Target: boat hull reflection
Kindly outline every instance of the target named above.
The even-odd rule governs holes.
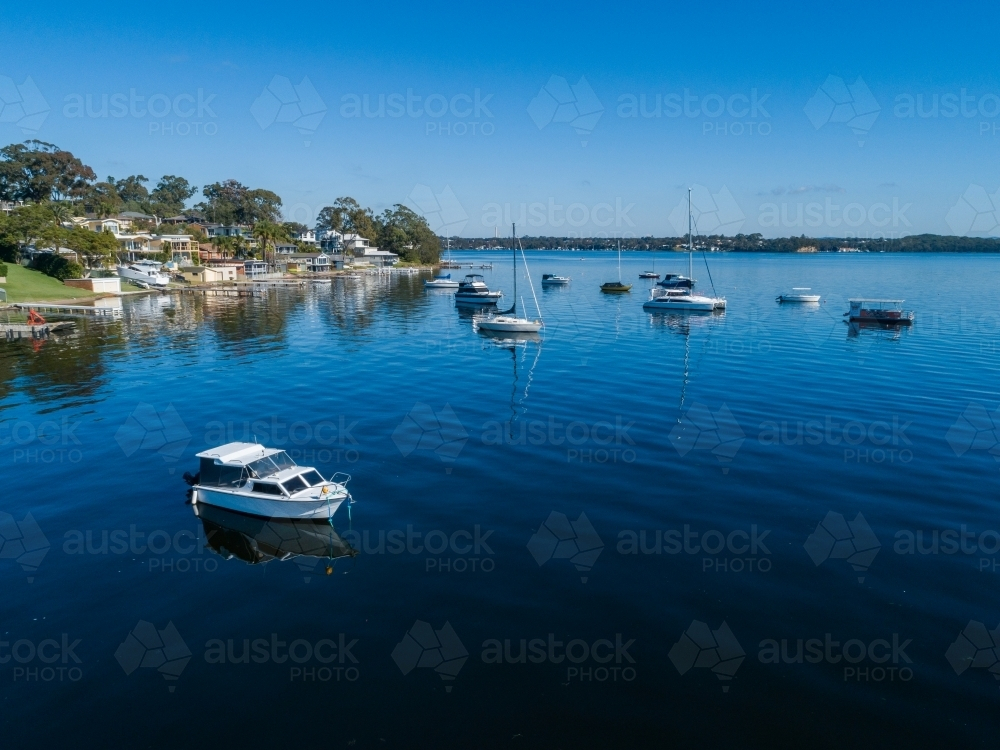
[[[248,515],[201,503],[193,505],[195,514],[202,522],[209,548],[227,559],[237,558],[251,564],[265,563],[274,560],[288,560],[296,558],[321,558],[332,559],[357,556],[357,551],[346,542],[327,521],[269,519]]]

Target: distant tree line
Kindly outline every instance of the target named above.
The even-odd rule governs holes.
[[[738,234],[734,236],[704,235],[694,237],[695,250],[716,249],[720,251],[785,253],[805,251],[830,252],[852,249],[872,252],[1000,252],[1000,238],[976,238],[960,236],[923,234],[891,239],[834,238],[811,238],[804,236],[781,238],[764,238],[760,233],[746,235]],[[619,242],[623,251],[684,251],[687,247],[687,237],[593,238],[538,237],[527,236],[519,238],[523,247],[532,249],[597,251],[617,249]],[[453,250],[486,250],[509,249],[511,239],[447,237]]]

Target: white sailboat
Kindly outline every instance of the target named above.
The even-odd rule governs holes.
[[[516,310],[517,292],[516,288],[517,272],[517,250],[516,225],[512,225],[512,253],[514,285],[513,303],[510,309],[481,317],[474,318],[474,324],[478,330],[507,333],[508,332],[536,333],[544,326],[540,318],[532,320],[524,317],[518,317]],[[538,306],[529,274],[528,279],[537,310]],[[526,259],[524,259],[526,273],[528,272]],[[522,248],[522,259],[524,254]]]
[[[726,310],[726,300],[722,297],[693,294],[692,288],[676,287],[672,288],[657,286],[650,290],[650,298],[642,305],[645,310],[693,311],[710,312],[716,310]],[[689,188],[689,278],[693,279],[693,244],[691,196],[691,189]]]

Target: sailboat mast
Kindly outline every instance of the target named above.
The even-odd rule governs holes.
[[[516,312],[516,301],[517,297],[516,280],[517,275],[516,266],[516,223],[512,223],[512,254],[513,286],[514,292],[512,308],[512,312]]]
[[[692,201],[691,188],[689,188],[688,194],[689,202],[689,249],[689,278],[693,284],[693,251],[692,228],[692,207],[691,203]]]
[[[620,239],[618,239],[618,275],[619,279],[618,280],[621,284],[621,256]]]

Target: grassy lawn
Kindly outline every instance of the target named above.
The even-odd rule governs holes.
[[[98,296],[86,290],[65,286],[62,282],[34,270],[28,269],[13,263],[7,263],[7,284],[0,284],[0,288],[6,290],[9,302],[37,302],[76,299],[92,299]]]

